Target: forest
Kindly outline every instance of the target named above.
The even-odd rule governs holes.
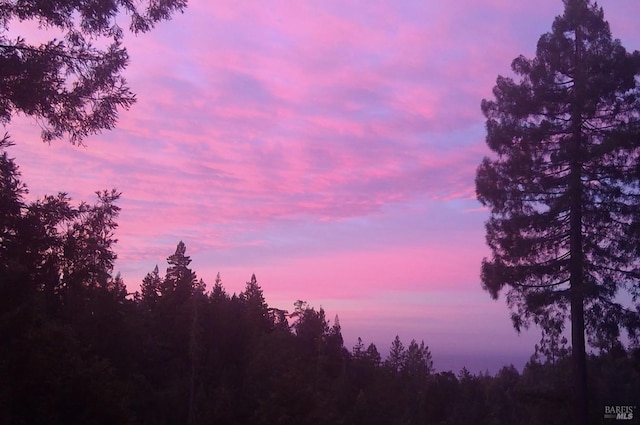
[[[178,242],[174,253],[169,253],[164,274],[158,266],[149,272],[140,284],[140,291],[131,294],[114,268],[119,193],[112,191],[97,192],[97,202],[74,204],[64,192],[31,202],[24,200],[28,190],[9,151],[11,142],[5,136],[0,157],[0,327],[0,424],[484,424],[565,424],[571,417],[569,406],[572,395],[568,350],[560,346],[540,346],[522,371],[508,364],[495,374],[472,374],[468,370],[435,372],[436,361],[424,341],[393,339],[388,347],[377,347],[359,339],[353,347],[345,347],[338,317],[328,320],[323,310],[298,299],[289,312],[268,305],[256,276],[251,276],[241,294],[228,294],[219,275],[213,283],[204,282],[191,267],[185,244]],[[620,343],[588,358],[590,382],[590,416],[596,424],[603,420],[605,406],[634,405],[640,392],[640,349],[627,350]]]

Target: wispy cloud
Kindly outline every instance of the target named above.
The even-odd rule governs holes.
[[[232,290],[239,290],[253,271],[264,284],[268,299],[302,298],[331,300],[356,318],[363,292],[371,295],[373,308],[365,314],[381,313],[424,320],[435,307],[428,296],[439,291],[474,294],[467,303],[476,305],[476,295],[486,298],[478,283],[479,264],[485,254],[483,223],[488,214],[474,199],[474,171],[486,152],[480,100],[489,97],[497,74],[509,74],[509,64],[518,54],[533,55],[538,36],[547,30],[563,6],[556,0],[542,0],[532,3],[502,0],[402,1],[209,2],[193,0],[185,14],[159,26],[154,32],[125,40],[132,58],[127,79],[140,100],[129,112],[123,113],[117,129],[87,141],[88,148],[75,148],[60,141],[45,147],[38,140],[38,130],[29,120],[19,119],[9,129],[18,144],[13,151],[35,196],[64,189],[75,198],[89,200],[94,190],[115,187],[123,192],[118,266],[133,289],[156,262],[162,264],[180,238],[186,241],[197,272],[210,282],[219,270]],[[615,34],[631,49],[640,47],[637,0],[601,1]],[[448,297],[439,298],[438,317],[452,327],[460,311]],[[364,332],[376,332],[364,321],[354,325]],[[413,303],[401,294],[426,294]],[[398,318],[397,327],[408,326]],[[388,299],[390,289],[398,296]]]

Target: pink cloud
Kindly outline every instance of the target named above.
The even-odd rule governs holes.
[[[126,76],[140,101],[122,115],[117,129],[87,140],[88,148],[75,148],[61,141],[42,146],[37,125],[21,117],[8,128],[17,144],[12,150],[35,197],[61,190],[70,192],[74,199],[91,201],[94,190],[115,187],[123,192],[118,266],[133,289],[146,273],[172,253],[178,240],[185,240],[196,271],[210,283],[218,270],[231,291],[240,291],[253,271],[263,283],[267,298],[285,306],[297,298],[326,302],[326,308],[344,315],[364,335],[376,336],[376,327],[384,327],[383,350],[395,333],[406,334],[424,329],[465,338],[467,333],[453,327],[460,320],[482,320],[482,300],[489,300],[478,284],[479,263],[485,254],[483,222],[488,215],[474,199],[474,171],[484,155],[484,121],[478,104],[489,96],[498,74],[508,75],[510,62],[520,54],[533,55],[538,37],[551,28],[552,18],[563,10],[558,0],[531,3],[500,0],[458,0],[449,2],[329,1],[251,3],[247,2],[191,2],[186,13],[142,36],[125,38],[132,60]],[[640,7],[636,0],[602,3],[613,30],[629,49],[640,47],[637,17]],[[477,333],[487,336],[494,320],[509,328],[504,305],[500,303]]]

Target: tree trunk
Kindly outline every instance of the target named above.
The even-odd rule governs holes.
[[[571,213],[571,233],[570,240],[571,252],[570,275],[571,329],[571,336],[573,367],[573,374],[575,421],[576,425],[587,425],[587,410],[588,406],[587,383],[586,353],[585,346],[584,301],[584,283],[581,220],[582,212],[577,200],[575,198]],[[581,195],[579,191],[573,195]],[[581,198],[576,196],[578,200]]]
[[[584,259],[582,223],[583,219],[582,152],[583,133],[582,126],[582,98],[583,94],[582,79],[580,70],[581,54],[580,50],[581,44],[580,28],[578,26],[576,33],[575,70],[576,68],[572,117],[571,164],[569,180],[570,224],[570,262],[569,266],[570,278],[571,334],[573,369],[574,405],[574,418],[576,425],[587,425],[588,421],[587,417],[588,403],[584,311]]]

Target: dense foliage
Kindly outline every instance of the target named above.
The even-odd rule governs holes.
[[[129,60],[126,48],[122,44],[124,31],[118,24],[129,18],[129,30],[136,33],[149,31],[159,21],[168,19],[177,11],[183,11],[187,0],[145,0],[132,2],[127,0],[1,0],[0,5],[0,100],[0,123],[8,123],[18,113],[35,118],[41,127],[43,140],[50,141],[68,135],[72,143],[81,143],[86,136],[115,126],[119,108],[128,109],[136,99],[128,86],[122,74]],[[27,34],[19,35],[12,31],[17,22],[28,22],[39,25],[40,33],[35,38],[49,38],[48,42],[40,43],[30,40]]]
[[[121,279],[113,274],[118,192],[99,192],[97,204],[74,206],[64,193],[28,203],[17,166],[7,153],[8,140],[1,141],[0,168],[0,378],[0,424],[361,424],[566,424],[568,397],[566,357],[543,363],[533,359],[521,373],[510,365],[495,375],[445,372],[435,373],[430,349],[422,342],[411,341],[406,347],[397,336],[384,357],[376,346],[359,340],[352,349],[345,348],[338,318],[329,323],[323,311],[298,300],[290,312],[268,306],[257,278],[252,275],[241,294],[227,294],[219,275],[209,289],[191,268],[185,245],[181,241],[168,259],[165,274],[157,267],[144,278],[138,293],[128,295]],[[594,377],[592,418],[601,421],[604,404],[633,404],[633,395],[640,394],[640,351],[627,353],[619,347],[590,361]]]
[[[565,12],[554,20],[552,31],[540,37],[534,59],[519,57],[513,61],[512,69],[518,80],[499,76],[493,92],[495,99],[482,101],[482,109],[487,119],[487,144],[494,154],[484,159],[478,170],[476,182],[478,199],[492,211],[486,229],[492,257],[482,262],[482,285],[495,298],[503,291],[512,312],[513,324],[517,330],[533,323],[542,329],[549,345],[561,345],[566,321],[571,322],[571,346],[575,370],[574,377],[580,423],[586,423],[587,390],[585,345],[609,350],[620,342],[622,329],[635,345],[640,342],[640,230],[640,57],[640,52],[629,53],[611,34],[602,9],[588,0],[564,0]]]

